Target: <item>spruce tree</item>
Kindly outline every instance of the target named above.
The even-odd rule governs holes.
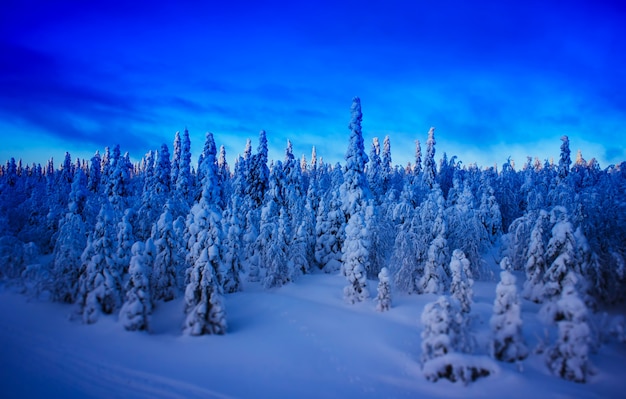
[[[369,297],[369,292],[367,286],[366,271],[369,267],[371,238],[368,231],[364,228],[366,208],[371,197],[365,174],[365,166],[368,160],[364,150],[361,124],[362,116],[360,98],[354,97],[351,109],[351,120],[349,126],[351,131],[350,142],[345,158],[346,162],[344,169],[344,181],[340,188],[342,200],[342,208],[347,218],[347,224],[345,230],[346,234],[342,249],[342,271],[349,283],[344,289],[344,299],[351,303],[362,301]]]
[[[78,280],[81,264],[81,255],[86,245],[86,228],[83,215],[86,199],[87,181],[84,173],[80,169],[75,173],[68,208],[68,212],[59,223],[59,231],[53,253],[54,258],[51,273],[51,292],[53,300],[69,303],[74,303],[78,293]]]
[[[115,253],[115,242],[114,211],[109,203],[105,202],[100,211],[95,228],[81,257],[82,265],[79,280],[79,293],[78,302],[83,322],[89,324],[96,322],[101,313],[110,314],[117,310],[121,302],[121,277]]]
[[[459,249],[455,249],[453,252],[449,267],[452,275],[452,279],[450,287],[450,294],[459,302],[462,313],[470,313],[471,308],[473,293],[472,289],[473,283],[470,266],[470,262],[466,257],[463,251]]]
[[[526,267],[525,265],[526,279],[524,285],[523,294],[525,298],[539,303],[543,301],[544,293],[544,286],[543,277],[546,270],[545,237],[545,230],[549,225],[549,216],[546,211],[541,210],[531,233],[530,243],[528,249]]]
[[[587,308],[579,296],[576,287],[577,277],[570,273],[566,283],[556,304],[558,333],[558,338],[554,345],[547,353],[547,364],[551,371],[562,378],[580,383],[584,383],[593,372],[588,358],[589,346],[591,339],[590,329],[587,320]]]
[[[507,362],[513,362],[522,360],[528,356],[528,350],[524,342],[522,331],[522,324],[520,304],[516,286],[516,278],[511,272],[511,264],[508,258],[504,257],[500,264],[502,270],[500,274],[500,281],[496,288],[496,296],[493,308],[493,314],[490,321],[493,336],[492,347],[492,354],[496,359]]]
[[[150,278],[151,280],[151,268],[149,260],[145,253],[145,245],[141,242],[135,242],[131,250],[132,254],[129,267],[129,278],[126,289],[126,299],[122,306],[119,315],[119,320],[126,330],[132,331],[141,330],[150,330],[152,310],[152,300]]]
[[[378,275],[379,281],[377,289],[377,295],[376,300],[377,304],[376,309],[381,312],[389,310],[391,306],[391,292],[390,275],[388,269],[385,267],[383,267]]]
[[[172,214],[168,202],[158,220],[153,227],[151,237],[154,243],[155,249],[155,257],[152,266],[153,267],[151,284],[154,301],[159,300],[169,301],[173,299],[177,296],[177,277],[181,268],[183,263],[179,255],[180,246],[179,239],[174,230]]]
[[[436,183],[436,179],[437,173],[436,173],[435,150],[435,145],[436,143],[434,135],[435,128],[431,127],[428,133],[428,138],[426,144],[427,148],[426,153],[426,157],[424,158],[423,179],[425,185],[428,189],[432,189]]]

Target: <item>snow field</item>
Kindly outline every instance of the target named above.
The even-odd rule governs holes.
[[[424,379],[420,359],[420,314],[427,303],[436,300],[436,294],[393,296],[392,308],[386,312],[376,312],[374,300],[348,305],[342,295],[345,278],[340,275],[314,274],[303,276],[295,282],[277,289],[265,290],[257,283],[246,283],[243,292],[225,295],[230,329],[226,335],[185,336],[181,334],[183,299],[157,304],[152,318],[152,333],[125,331],[115,316],[102,316],[97,324],[89,325],[67,319],[72,306],[30,300],[4,287],[0,293],[0,339],[3,343],[0,359],[1,393],[4,398],[58,397],[73,398],[339,398],[412,398],[416,397],[445,398],[503,397],[512,398],[544,397],[590,398],[620,397],[626,386],[623,376],[626,351],[624,344],[613,342],[603,346],[589,357],[597,373],[586,385],[567,382],[551,374],[545,364],[544,355],[533,352],[548,330],[552,341],[556,334],[556,327],[547,328],[537,319],[538,305],[522,300],[523,333],[532,355],[520,364],[499,363],[485,357],[490,336],[489,324],[496,282],[475,282],[471,327],[477,342],[476,360],[494,363],[498,371],[467,386],[443,380],[433,383]],[[371,297],[375,296],[376,281],[368,281]]]

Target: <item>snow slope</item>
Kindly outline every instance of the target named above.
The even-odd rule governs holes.
[[[53,397],[76,398],[451,398],[501,397],[597,398],[622,397],[626,389],[626,345],[614,341],[606,344],[590,357],[597,372],[586,385],[567,382],[549,374],[542,355],[533,353],[521,365],[497,363],[498,372],[467,386],[442,380],[435,383],[424,380],[420,363],[420,316],[425,304],[437,298],[433,295],[394,297],[391,311],[376,313],[374,301],[349,306],[343,300],[344,277],[337,275],[316,274],[304,276],[294,283],[275,290],[264,290],[257,284],[246,284],[245,291],[226,296],[229,330],[225,336],[182,337],[180,330],[184,318],[182,299],[156,305],[152,334],[125,331],[115,316],[101,318],[95,325],[85,325],[67,318],[73,308],[65,305],[31,300],[0,286],[0,398],[30,398]],[[496,282],[477,282],[474,287],[473,326],[481,355],[485,355]],[[522,301],[523,334],[532,351],[543,338],[545,328],[537,319],[538,305]],[[375,297],[376,282],[370,281],[371,298]]]

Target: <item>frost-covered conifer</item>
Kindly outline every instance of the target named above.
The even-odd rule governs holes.
[[[492,348],[492,354],[496,359],[507,362],[512,362],[522,360],[528,356],[528,350],[524,342],[522,331],[522,324],[520,304],[516,286],[516,278],[511,272],[511,265],[508,258],[504,257],[500,264],[502,270],[500,274],[500,281],[496,288],[496,296],[493,308],[493,314],[490,320],[490,323],[493,335]]]
[[[556,305],[557,311],[558,338],[555,344],[547,353],[547,365],[553,373],[567,380],[584,383],[592,372],[588,357],[589,347],[591,340],[590,330],[587,321],[587,308],[579,296],[575,285],[577,278],[571,274],[566,280],[567,282]]]
[[[310,218],[303,215],[301,222],[295,226],[295,230],[292,234],[292,238],[288,247],[288,251],[293,267],[292,271],[294,280],[300,275],[310,273],[309,252],[309,242],[310,240],[312,227],[310,223]]]
[[[564,179],[568,176],[571,163],[571,158],[570,156],[571,152],[569,146],[569,137],[565,135],[561,137],[562,144],[558,168],[558,175],[560,179]]]
[[[549,301],[559,297],[563,287],[566,283],[567,277],[572,271],[574,275],[580,276],[580,272],[576,250],[576,244],[573,227],[569,219],[566,209],[557,205],[551,212],[550,218],[553,225],[549,242],[546,251],[546,259],[547,269],[544,275],[544,290],[545,298]]]
[[[381,164],[383,187],[383,194],[387,193],[391,187],[392,180],[393,168],[391,154],[391,148],[389,136],[385,136],[383,143],[383,146],[381,158]]]
[[[426,157],[424,158],[424,162],[423,179],[424,183],[428,189],[432,189],[436,182],[436,173],[435,150],[435,145],[436,143],[434,135],[435,128],[431,127],[428,133],[428,138],[426,144],[427,148],[426,153]]]
[[[132,170],[132,165],[130,165],[127,156],[121,156],[120,145],[115,145],[111,158],[110,166],[108,170],[108,174],[106,178],[105,193],[114,210],[116,213],[116,218],[122,214],[127,207],[127,202],[130,192],[129,182],[130,178],[130,167]]]
[[[449,201],[453,195],[453,191],[456,191],[456,201],[444,211],[447,225],[447,239],[450,247],[461,249],[469,260],[473,268],[473,275],[480,275],[481,269],[480,265],[482,262],[480,255],[481,251],[487,248],[488,239],[486,230],[480,220],[479,215],[474,206],[474,197],[470,189],[467,180],[462,186],[458,179],[454,179],[457,185],[449,191],[448,197]]]
[[[346,233],[346,239],[343,247],[342,266],[342,270],[348,281],[348,285],[344,289],[344,299],[350,303],[360,302],[366,300],[370,295],[367,285],[366,273],[366,269],[363,265],[368,263],[369,255],[369,241],[363,237],[363,232],[365,223],[360,213],[356,213],[350,219],[345,229]]]
[[[125,211],[121,221],[117,224],[117,245],[116,254],[119,270],[124,274],[128,267],[130,261],[132,245],[135,243],[135,237],[133,233],[133,224],[135,221],[135,215],[133,209],[130,208]]]
[[[424,376],[427,380],[434,381],[444,378],[453,382],[460,381],[466,384],[479,378],[488,376],[498,368],[485,358],[471,356],[462,352],[470,352],[466,344],[468,340],[468,332],[463,330],[467,328],[456,300],[450,300],[445,296],[441,296],[437,301],[427,304],[422,314],[421,319],[424,329],[421,335],[422,339],[422,359]]]
[[[216,251],[212,245],[203,249],[200,254],[194,265],[189,271],[189,282],[186,287],[185,294],[185,308],[186,318],[183,327],[183,333],[196,336],[206,334],[225,334],[227,327],[225,306],[221,288],[215,272],[214,256]]]
[[[173,146],[173,152],[171,164],[170,186],[174,191],[176,188],[176,183],[178,179],[180,173],[182,150],[182,142],[180,136],[180,132],[176,131]]]
[[[418,287],[418,283],[423,273],[423,261],[426,259],[421,259],[422,254],[426,254],[426,249],[420,249],[421,240],[419,228],[420,222],[419,214],[414,212],[413,217],[409,218],[403,217],[404,221],[400,225],[394,244],[391,262],[395,269],[394,282],[395,286],[399,291],[410,294],[419,292]]]
[[[470,313],[473,294],[472,288],[473,284],[470,267],[470,261],[465,256],[464,252],[456,248],[453,252],[449,267],[452,275],[452,279],[450,287],[450,293],[452,297],[456,298],[460,305],[461,311],[464,313]]]
[[[181,196],[185,202],[189,205],[192,199],[191,193],[193,192],[193,181],[191,173],[191,158],[189,133],[187,129],[184,130],[181,146],[180,164],[177,179],[175,184],[176,186],[176,190]]]
[[[390,309],[392,300],[391,299],[391,294],[390,275],[388,269],[385,267],[383,267],[378,275],[379,281],[377,289],[377,295],[376,300],[377,304],[376,309],[381,312],[385,311]]]
[[[315,251],[315,259],[320,268],[327,273],[333,273],[339,271],[341,267],[341,262],[343,239],[345,233],[343,224],[345,217],[341,209],[337,191],[333,191],[332,195],[321,198],[317,214],[315,232],[316,236]]]
[[[169,195],[171,184],[171,172],[172,174],[169,150],[167,146],[164,142],[157,154],[157,156],[154,174],[154,185],[153,190],[155,195],[159,196],[159,205],[162,207],[165,203]]]
[[[449,257],[449,253],[447,241],[445,237],[446,231],[446,226],[442,216],[443,212],[441,208],[433,225],[433,230],[437,235],[431,242],[428,249],[426,261],[424,268],[424,273],[418,284],[419,293],[441,293],[446,288],[448,281],[448,275],[445,269],[445,266]]]
[[[545,230],[549,224],[549,216],[546,211],[541,210],[531,233],[530,242],[527,254],[527,260],[525,269],[526,275],[523,292],[524,297],[535,302],[542,302],[544,294],[543,277],[546,270],[546,263],[545,244],[544,240]]]
[[[453,312],[452,306],[449,300],[446,296],[440,296],[437,301],[429,303],[425,306],[421,316],[421,321],[423,326],[423,330],[421,334],[422,342],[422,364],[429,361],[455,351],[455,347],[457,340],[456,332],[454,327]]]
[[[419,140],[415,140],[415,162],[413,166],[413,170],[412,171],[414,176],[419,176],[422,172],[422,160],[421,145]]]
[[[187,284],[185,292],[185,306],[186,319],[184,327],[184,332],[191,335],[212,334],[224,334],[226,329],[225,313],[222,296],[222,277],[223,257],[221,221],[222,214],[218,206],[220,195],[219,181],[217,177],[216,150],[212,134],[207,132],[204,157],[200,166],[202,170],[202,192],[199,202],[193,207],[187,220],[186,228],[188,239],[187,247],[189,252],[186,261],[191,265],[187,270]]]
[[[380,146],[378,138],[375,137],[372,142],[368,165],[367,166],[367,180],[374,199],[379,204],[382,200],[384,190],[383,183],[383,177],[382,164],[380,154]]]
[[[186,231],[185,235],[187,252],[186,259],[188,265],[193,266],[198,258],[205,245],[206,240],[210,230],[217,232],[221,224],[221,211],[217,206],[220,196],[220,191],[217,176],[217,166],[215,161],[216,149],[212,133],[208,132],[206,136],[204,155],[200,168],[202,177],[201,183],[202,189],[200,200],[192,207],[186,221]]]
[[[118,309],[121,301],[121,278],[115,251],[115,243],[114,212],[111,206],[106,201],[100,211],[95,228],[81,257],[82,265],[79,280],[79,304],[83,322],[88,324],[96,322],[100,313],[110,314]]]
[[[245,255],[245,263],[247,264],[248,274],[247,280],[251,282],[260,282],[260,273],[261,249],[258,244],[259,230],[257,229],[258,221],[257,210],[251,209],[246,213],[246,229],[243,236]]]
[[[266,270],[266,275],[263,281],[264,288],[272,288],[279,287],[291,281],[292,269],[292,262],[288,253],[288,245],[287,238],[290,234],[289,229],[288,218],[284,209],[280,209],[278,218],[268,215],[268,217],[274,219],[272,223],[265,224],[261,230],[272,228],[268,239],[264,249],[264,263]],[[264,211],[272,212],[268,208],[264,208]]]
[[[224,292],[231,293],[241,291],[242,287],[240,274],[243,270],[242,257],[242,250],[244,245],[243,234],[244,236],[243,224],[246,220],[242,220],[239,214],[240,210],[240,199],[238,195],[233,195],[229,207],[225,210],[223,219],[224,223],[224,266],[225,270],[224,279]]]
[[[349,126],[351,131],[350,142],[345,158],[346,162],[344,169],[344,181],[340,188],[342,203],[342,208],[348,220],[345,230],[346,234],[342,249],[342,270],[348,281],[348,285],[344,289],[344,298],[351,303],[362,301],[370,296],[367,286],[366,273],[369,267],[370,259],[371,238],[370,233],[365,227],[366,208],[369,204],[371,196],[365,174],[365,166],[369,158],[365,155],[361,126],[362,116],[360,98],[354,97],[351,109],[351,120]]]
[[[499,206],[495,197],[494,192],[487,179],[482,179],[481,186],[483,191],[481,197],[481,202],[478,211],[478,217],[484,228],[488,239],[491,244],[495,243],[502,233],[502,218]]]
[[[70,201],[68,205],[69,211],[59,223],[59,231],[53,252],[54,256],[51,273],[51,292],[53,300],[69,303],[74,303],[78,293],[78,280],[81,264],[81,255],[86,245],[86,228],[83,213],[86,200],[86,177],[80,168],[75,174],[70,195]]]
[[[130,331],[143,330],[149,330],[152,311],[152,298],[150,286],[151,267],[148,257],[144,254],[145,250],[145,245],[141,242],[137,242],[132,245],[131,250],[132,254],[129,267],[129,279],[126,290],[126,299],[119,313],[119,320],[125,328]]]
[[[99,189],[101,178],[101,159],[99,151],[96,151],[93,157],[91,158],[89,171],[88,186],[89,190],[93,193],[97,193]]]
[[[249,162],[249,172],[246,178],[247,182],[246,187],[246,195],[252,200],[251,204],[255,209],[261,206],[269,183],[269,169],[267,164],[268,160],[268,145],[265,131],[261,130],[259,134],[259,143],[257,153],[251,156]]]
[[[154,300],[161,300],[168,301],[174,299],[177,295],[177,277],[183,262],[179,255],[180,244],[179,239],[174,230],[173,220],[168,201],[165,207],[157,222],[153,227],[151,237],[154,243],[155,251],[151,284],[152,284],[152,293]]]

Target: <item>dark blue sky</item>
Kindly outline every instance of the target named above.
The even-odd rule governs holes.
[[[218,143],[226,145],[230,161],[243,150],[247,137],[256,144],[259,129],[268,131],[271,159],[282,159],[287,138],[292,140],[296,154],[310,157],[311,145],[328,161],[342,161],[348,141],[349,108],[353,95],[361,96],[364,116],[363,125],[368,152],[372,137],[390,135],[394,164],[412,161],[415,138],[425,142],[429,126],[436,126],[438,159],[444,151],[468,164],[474,162],[484,166],[503,163],[510,155],[520,167],[528,154],[542,158],[558,157],[561,135],[569,134],[573,153],[580,148],[586,160],[596,156],[603,167],[626,159],[626,11],[610,1],[404,1],[228,2],[202,1],[166,6],[144,1],[54,1],[4,0],[0,6],[0,130],[4,139],[0,149],[0,162],[14,156],[28,162],[43,162],[52,155],[59,162],[66,149],[74,156],[89,157],[97,150],[117,143],[135,159],[164,142],[171,146],[175,131],[190,128],[194,160],[201,150],[205,131],[212,130]]]

